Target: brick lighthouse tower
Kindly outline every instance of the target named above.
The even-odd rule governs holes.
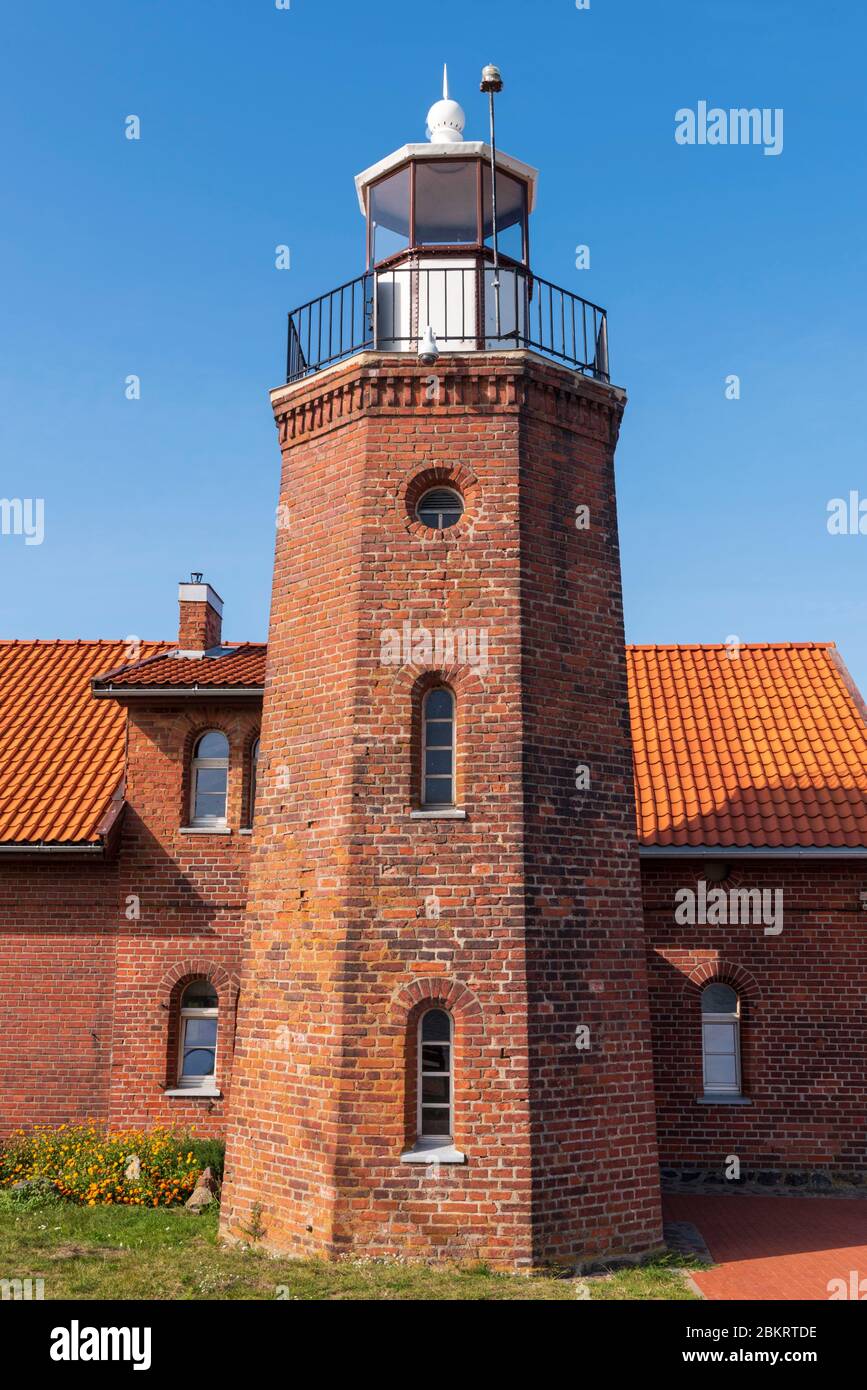
[[[537,171],[464,135],[465,114],[446,89],[428,115],[428,143],[405,145],[356,179],[367,234],[366,273],[290,315],[288,383],[272,391],[282,467],[249,913],[249,941],[239,1012],[223,1212],[223,1233],[294,1254],[480,1258],[504,1269],[646,1252],[661,1242],[655,1123],[626,687],[613,459],[625,395],[609,384],[604,311],[530,273],[529,233]]]

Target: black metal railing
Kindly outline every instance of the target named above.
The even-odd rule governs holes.
[[[426,327],[432,327],[440,352],[492,351],[519,348],[531,349],[605,382],[609,380],[606,312],[602,308],[515,265],[500,266],[498,285],[491,262],[480,261],[455,265],[402,265],[370,272],[290,312],[288,328],[287,381],[292,382],[365,349],[417,353]]]

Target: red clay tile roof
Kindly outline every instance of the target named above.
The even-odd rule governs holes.
[[[119,691],[126,689],[161,687],[175,687],[193,689],[204,687],[240,688],[264,686],[266,648],[265,644],[224,645],[220,656],[185,657],[163,651],[134,663],[128,663],[107,673],[104,669],[94,684],[94,690]]]
[[[94,701],[90,680],[107,668],[120,664],[128,654],[128,643],[107,641],[0,641],[0,842],[98,843],[97,828],[123,775],[126,711],[112,701]],[[166,643],[143,643],[143,655],[166,649]]]
[[[864,707],[833,644],[749,644],[732,660],[726,646],[635,646],[627,649],[639,839],[644,846],[867,847],[867,730]]]
[[[639,838],[643,846],[867,848],[867,714],[832,644],[744,645],[735,661],[724,646],[645,646],[627,648]],[[101,821],[123,776],[125,709],[113,699],[93,699],[92,682],[116,688],[255,688],[264,684],[265,646],[241,643],[221,658],[175,658],[170,643],[143,643],[140,661],[129,664],[125,642],[0,642],[0,843],[98,843]]]

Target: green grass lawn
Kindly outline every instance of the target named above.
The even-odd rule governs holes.
[[[217,1212],[195,1217],[181,1209],[91,1208],[53,1202],[27,1206],[0,1195],[0,1278],[44,1278],[44,1299],[227,1300],[322,1299],[379,1300],[573,1300],[582,1294],[573,1279],[537,1276],[526,1278],[495,1274],[480,1266],[435,1269],[389,1262],[347,1260],[334,1263],[274,1259],[257,1250],[221,1247],[217,1239]],[[695,1297],[673,1263],[663,1262],[585,1280],[593,1299],[687,1299]]]

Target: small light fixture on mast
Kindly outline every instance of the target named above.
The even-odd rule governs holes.
[[[502,90],[504,85],[500,70],[494,65],[488,65],[483,68],[480,90],[489,94],[491,166],[492,215],[492,226],[494,257],[494,271],[493,286],[495,294],[496,336],[499,341],[501,333],[500,292],[497,213],[496,172],[496,142],[494,96]]]

